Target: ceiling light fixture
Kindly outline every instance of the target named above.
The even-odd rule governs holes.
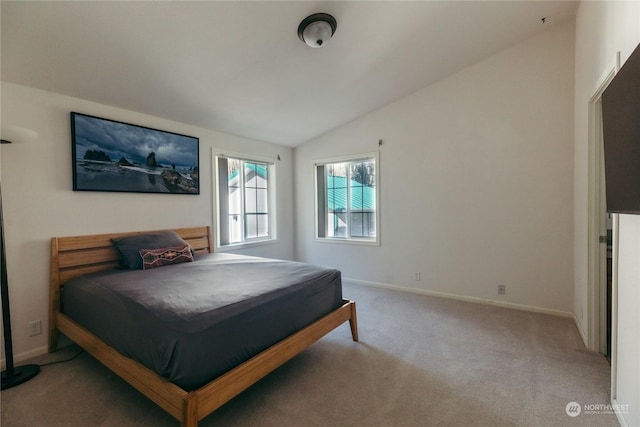
[[[325,13],[316,13],[305,18],[300,24],[298,28],[298,37],[309,46],[313,48],[317,48],[321,47],[328,42],[335,32],[337,27],[337,20],[332,16]]]

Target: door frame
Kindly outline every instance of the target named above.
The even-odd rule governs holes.
[[[620,68],[620,51],[616,55],[615,65],[611,67],[604,73],[596,90],[588,103],[588,263],[587,321],[588,327],[587,346],[590,350],[602,353],[606,352],[606,327],[607,323],[606,312],[607,297],[606,256],[606,246],[600,242],[600,236],[606,235],[607,231],[604,180],[604,161],[602,123],[602,108],[601,99],[602,95]],[[615,396],[617,332],[617,267],[618,215],[612,214],[612,220],[612,287],[611,352],[610,356],[612,373],[611,394]]]
[[[588,158],[589,177],[588,206],[588,285],[587,304],[588,324],[587,345],[591,350],[603,352],[607,349],[603,345],[603,331],[606,335],[606,321],[603,317],[606,300],[606,285],[603,293],[602,285],[603,273],[606,281],[606,248],[600,241],[600,236],[606,235],[606,224],[604,220],[606,213],[603,185],[604,179],[602,136],[602,113],[601,96],[615,75],[617,69],[613,68],[607,73],[588,103],[589,115],[589,124],[588,137],[589,143]]]

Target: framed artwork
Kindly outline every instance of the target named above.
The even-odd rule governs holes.
[[[73,172],[73,191],[97,191],[120,192],[188,194],[199,194],[199,138],[168,132],[78,113],[71,111],[71,125]]]

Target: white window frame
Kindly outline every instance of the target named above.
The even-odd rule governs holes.
[[[264,157],[231,152],[218,152],[214,151],[212,154],[213,174],[213,187],[215,193],[213,215],[214,216],[215,232],[214,238],[216,251],[224,252],[224,251],[275,243],[277,240],[277,231],[276,226],[277,222],[276,189],[276,164],[274,159]],[[234,159],[249,162],[253,162],[267,164],[268,172],[267,201],[268,199],[268,236],[248,239],[238,242],[224,244],[221,240],[222,233],[221,232],[222,222],[228,215],[221,215],[220,211],[221,203],[221,194],[219,182],[219,158]],[[245,235],[244,214],[244,186],[242,187],[243,197],[241,197],[242,209],[242,234]]]
[[[380,160],[379,151],[374,152],[364,153],[338,157],[316,160],[313,165],[314,181],[314,238],[315,242],[380,246],[380,196],[379,192],[380,184]],[[375,238],[348,237],[330,237],[326,231],[324,232],[325,236],[322,236],[319,229],[319,217],[320,213],[319,198],[318,166],[323,166],[328,164],[363,161],[371,159],[375,161],[375,221],[376,231]]]

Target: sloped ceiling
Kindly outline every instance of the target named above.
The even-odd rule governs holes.
[[[304,1],[116,2],[89,2],[81,1],[43,2],[1,1],[1,74],[2,80],[115,106],[206,128],[284,145],[296,146],[419,89],[552,26],[574,18],[578,2],[560,1],[382,1],[326,2]],[[304,17],[317,12],[331,13],[339,23],[334,37],[321,49],[311,49],[297,38],[297,26]]]

